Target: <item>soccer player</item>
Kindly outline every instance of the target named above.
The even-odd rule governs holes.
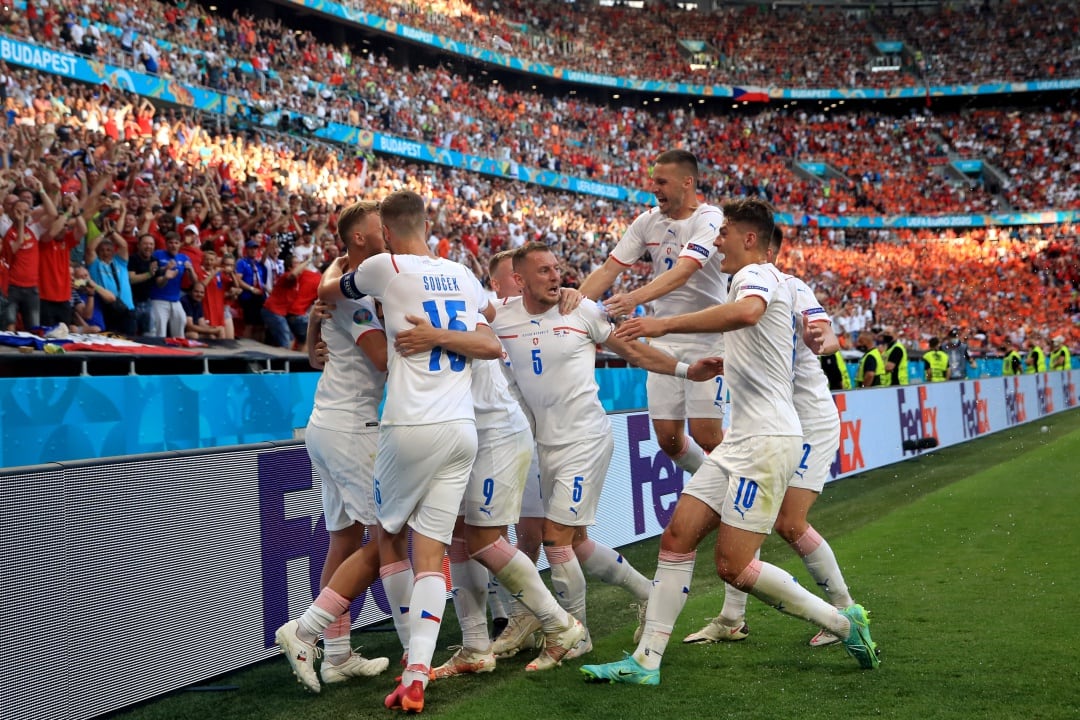
[[[503,658],[513,656],[523,649],[532,647],[533,632],[537,627],[537,620],[533,614],[509,595],[493,575],[489,587],[489,602],[492,607],[494,636],[499,647],[498,657]],[[534,564],[538,561],[543,535],[544,511],[541,493],[538,454],[534,449],[526,479],[518,521],[515,525],[516,548],[532,560]],[[496,299],[519,297],[523,291],[513,271],[513,248],[496,254],[489,261],[489,280]],[[535,424],[514,381],[508,358],[504,357],[502,367],[511,393],[529,420],[530,428]],[[509,616],[501,618],[495,612],[499,605],[505,614],[509,610]],[[508,628],[508,635],[500,642],[497,637]],[[517,638],[520,644],[511,646],[508,642],[510,638]]]
[[[326,656],[318,673],[326,684],[380,673],[387,668],[388,658],[366,659],[353,651],[350,642],[351,618],[348,605],[374,581],[378,564],[378,542],[363,543],[365,531],[373,541],[378,530],[373,493],[373,470],[378,437],[378,410],[386,380],[387,351],[386,338],[371,298],[339,300],[323,322],[321,312],[313,311],[308,318],[309,358],[313,367],[325,365],[314,352],[321,339],[329,355],[317,386],[313,408],[305,434],[307,452],[322,482],[323,511],[330,541],[320,580],[321,594],[302,616],[280,627],[275,638],[301,683],[313,693],[322,689],[314,668],[316,637],[322,631]],[[367,258],[385,252],[377,203],[363,200],[344,209],[338,221],[338,234],[346,246],[349,269],[355,269]]]
[[[715,552],[717,572],[726,582],[755,596],[782,611],[810,621],[844,639],[845,646],[864,668],[876,667],[878,661],[864,610],[859,605],[840,611],[802,587],[786,572],[754,557],[775,522],[790,478],[798,467],[802,449],[802,431],[793,401],[793,382],[796,323],[792,293],[779,272],[767,260],[774,223],[770,205],[752,197],[724,204],[724,222],[715,243],[724,256],[722,268],[732,275],[727,303],[694,313],[666,318],[637,318],[625,321],[616,334],[625,339],[662,335],[667,332],[726,332],[725,369],[732,395],[731,425],[725,438],[684,489],[662,538],[657,570],[649,598],[645,630],[634,654],[616,663],[582,666],[581,671],[591,680],[656,685],[660,683],[660,664],[673,628],[689,592],[697,544],[713,530],[719,528]]]
[[[415,578],[408,603],[409,625],[408,663],[397,686],[384,702],[386,707],[418,712],[424,708],[424,695],[445,603],[445,583],[441,567],[477,451],[477,440],[471,388],[471,359],[496,359],[503,349],[480,313],[489,304],[481,284],[464,266],[432,255],[426,243],[428,225],[423,198],[411,191],[397,191],[381,202],[382,229],[391,253],[371,257],[353,272],[341,274],[341,260],[330,267],[320,287],[319,297],[326,303],[366,293],[381,301],[388,341],[393,342],[401,332],[413,328],[425,317],[438,332],[438,345],[425,354],[390,353],[388,360],[389,375],[374,472],[374,495],[378,520],[385,534],[379,553],[384,565],[389,558],[406,563],[410,528]],[[336,616],[348,606],[342,602]]]
[[[801,458],[784,495],[774,529],[802,559],[809,573],[835,608],[843,609],[854,605],[830,544],[807,522],[807,514],[823,489],[840,442],[840,420],[825,374],[818,359],[818,355],[830,355],[838,351],[839,344],[831,327],[831,320],[810,289],[801,279],[785,274],[781,274],[793,294],[795,315],[803,320],[803,332],[796,344],[793,402],[803,433]],[[687,636],[684,643],[701,643],[742,640],[750,633],[745,618],[747,593],[725,583],[725,598],[720,614],[700,630]],[[841,638],[821,629],[809,642],[815,647],[838,643]],[[775,228],[768,258],[772,262],[779,253],[783,233]]]
[[[531,430],[532,422],[528,416],[505,360],[474,364],[473,392],[477,411],[479,449],[466,499],[473,504],[459,520],[450,549],[450,567],[455,607],[464,634],[461,649],[447,662],[431,671],[433,679],[493,670],[497,660],[486,632],[486,618],[481,600],[484,587],[505,592],[527,581],[528,597],[521,589],[506,594],[513,611],[505,625],[530,625],[527,640],[532,641],[532,630],[542,626],[546,635],[543,651],[558,660],[565,654],[562,642],[545,642],[566,629],[567,615],[545,588],[535,568],[542,536],[543,515],[537,457]],[[522,291],[513,274],[512,251],[503,251],[489,261],[490,282],[497,298],[518,297]],[[492,460],[508,453],[512,459],[528,459],[527,468],[504,467],[487,472]],[[517,553],[505,539],[507,525],[516,519]],[[499,657],[511,657],[522,648],[501,651]],[[550,666],[548,659],[525,667]],[[519,554],[528,559],[532,571],[522,563]],[[527,450],[514,444],[527,440]],[[475,507],[476,498],[487,502]],[[539,608],[535,614],[528,606]],[[582,638],[576,637],[570,647]]]
[[[431,671],[432,679],[494,671],[496,660],[487,630],[486,611],[488,572],[542,623],[546,644],[538,658],[526,666],[526,671],[542,670],[557,666],[565,655],[585,637],[585,627],[559,605],[543,582],[533,561],[510,544],[505,536],[508,525],[518,519],[523,491],[533,453],[533,440],[528,420],[510,391],[499,360],[478,360],[473,363],[472,393],[476,415],[478,449],[449,552],[453,599],[464,638],[461,646],[449,661]],[[420,323],[413,329],[399,332],[394,348],[406,356],[429,352],[437,343],[437,331],[428,323]]]
[[[523,288],[522,298],[506,299],[499,304],[493,326],[506,350],[517,385],[534,418],[546,518],[543,531],[543,543],[551,568],[551,580],[560,604],[587,627],[584,569],[608,583],[625,588],[643,605],[649,594],[649,582],[615,551],[589,539],[586,528],[592,524],[613,450],[609,419],[599,399],[595,375],[596,344],[600,344],[646,370],[702,381],[712,378],[720,368],[719,358],[696,361],[692,366],[643,343],[627,342],[612,335],[612,326],[593,301],[586,300],[566,316],[559,312],[561,275],[558,261],[544,243],[528,243],[514,252],[513,268]],[[520,638],[506,637],[509,625],[494,650],[520,645]],[[568,656],[577,657],[592,649],[589,636]]]
[[[632,314],[637,306],[653,301],[656,316],[664,317],[691,312],[722,303],[729,278],[721,270],[713,242],[723,217],[719,208],[698,202],[695,187],[699,175],[696,157],[686,150],[670,150],[657,156],[652,173],[652,189],[659,204],[636,218],[604,263],[581,284],[581,293],[597,301],[611,286],[620,273],[649,253],[655,278],[648,284],[627,294],[617,294],[604,302],[604,308],[612,318]],[[723,437],[724,384],[719,376],[714,383],[695,383],[650,372],[647,381],[648,408],[659,447],[681,468],[692,474]],[[723,344],[721,335],[671,334],[653,345],[683,361],[704,356],[723,356]],[[689,419],[690,438],[684,432]]]

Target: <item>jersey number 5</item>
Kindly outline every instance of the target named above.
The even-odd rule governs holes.
[[[447,318],[446,329],[458,331],[468,331],[466,324],[456,316],[460,313],[466,312],[466,301],[453,300],[447,300],[443,302]],[[423,302],[422,306],[434,328],[443,329],[437,301],[428,300]],[[450,369],[454,372],[462,372],[466,364],[466,357],[450,351],[445,351],[450,363]],[[441,356],[444,351],[440,345],[431,349],[429,364],[429,371],[436,372],[441,370]]]

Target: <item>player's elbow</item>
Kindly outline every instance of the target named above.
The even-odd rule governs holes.
[[[501,344],[495,336],[489,337],[485,337],[478,344],[473,355],[477,359],[489,360],[502,358],[502,348]]]
[[[317,294],[320,301],[330,303],[334,303],[342,299],[339,281],[336,280],[332,282],[325,280],[320,283]]]

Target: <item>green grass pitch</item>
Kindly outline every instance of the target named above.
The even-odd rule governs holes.
[[[1073,719],[1080,715],[1080,412],[1076,410],[832,484],[811,512],[811,522],[832,544],[854,597],[871,611],[871,629],[882,653],[879,671],[861,671],[839,646],[813,649],[806,644],[816,629],[750,599],[747,616],[752,632],[744,643],[686,646],[679,641],[720,610],[720,586],[712,566],[711,540],[702,545],[689,601],[678,622],[665,659],[659,688],[586,684],[577,668],[584,663],[608,662],[633,649],[631,637],[637,618],[624,591],[589,582],[588,614],[595,650],[549,673],[525,674],[526,656],[503,661],[493,674],[444,680],[429,686],[425,716],[475,720],[517,718],[620,720],[689,718],[834,720],[838,718],[974,718]],[[324,688],[320,696],[305,694],[280,657],[207,683],[238,686],[231,692],[178,692],[114,715],[125,720],[200,718],[205,720],[334,719],[386,718],[395,715],[380,704],[393,685],[392,670],[377,679]],[[395,635],[389,630],[353,633],[366,656],[400,657]],[[778,538],[769,537],[761,556],[792,571],[801,582],[813,584],[799,560]],[[624,555],[649,577],[655,569],[657,539],[623,548]],[[443,662],[460,636],[449,603],[435,663]],[[216,638],[206,637],[209,652]]]

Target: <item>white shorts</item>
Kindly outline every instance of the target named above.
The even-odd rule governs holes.
[[[692,418],[702,418],[723,419],[725,412],[727,389],[722,375],[708,381],[698,382],[672,376],[650,372],[647,376],[646,390],[650,418],[654,420],[684,420]],[[710,347],[689,348],[654,342],[653,346],[675,357],[682,362],[692,363],[710,355],[720,355],[719,351],[710,353]]]
[[[528,469],[521,505],[520,518],[543,518],[545,514],[541,486],[541,479],[539,467],[539,453],[534,447],[531,462]]]
[[[378,429],[360,433],[350,433],[328,429],[309,423],[305,431],[305,442],[312,465],[321,481],[323,511],[328,531],[342,530],[355,523],[374,526],[377,521],[372,482],[378,438]]]
[[[527,428],[516,433],[489,439],[487,431],[478,431],[478,450],[460,510],[467,524],[477,527],[498,527],[510,525],[518,521],[528,469],[534,454],[533,436]]]
[[[809,490],[818,493],[822,491],[829,477],[831,464],[835,461],[840,441],[840,426],[838,416],[827,420],[819,421],[817,425],[803,425],[804,432],[802,448],[800,452],[800,460],[789,483],[789,487]]]
[[[598,504],[614,448],[614,438],[609,434],[581,439],[577,442],[565,445],[552,446],[537,444],[541,477],[541,491],[544,499],[545,517],[557,523],[568,526],[588,526],[594,524]]]
[[[770,533],[781,506],[790,479],[799,462],[802,451],[802,438],[795,436],[755,436],[733,442],[725,441],[718,445],[687,484],[683,491],[709,505],[727,525],[762,534]]]
[[[374,473],[373,493],[380,525],[389,533],[396,534],[406,526],[426,536],[449,544],[458,512],[477,451],[477,438],[474,421],[464,420],[437,424],[414,426],[381,426]]]

